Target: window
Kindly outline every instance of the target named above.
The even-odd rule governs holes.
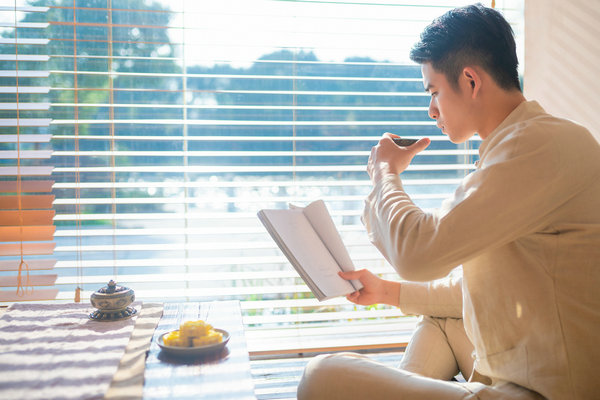
[[[31,101],[8,90],[3,91],[3,118],[16,120],[15,110],[5,104],[21,104],[20,125],[27,118],[46,119],[48,126],[29,128],[52,136],[52,158],[35,163],[53,166],[54,199],[56,301],[72,301],[77,287],[83,288],[82,300],[112,279],[135,290],[138,300],[197,301],[241,299],[251,352],[288,351],[298,348],[324,348],[357,345],[357,335],[369,332],[372,339],[359,339],[360,346],[381,346],[398,341],[398,330],[409,332],[413,320],[397,318],[400,312],[389,307],[357,307],[340,298],[318,304],[256,218],[258,209],[286,207],[290,203],[305,204],[320,197],[325,201],[356,264],[392,279],[396,274],[369,243],[360,220],[363,200],[371,188],[365,168],[370,149],[385,130],[407,137],[431,137],[432,145],[416,159],[403,178],[414,201],[424,208],[436,207],[471,168],[479,146],[476,140],[459,147],[446,140],[427,116],[428,96],[424,93],[419,68],[407,59],[409,49],[424,26],[451,7],[467,3],[380,1],[152,1],[132,0],[38,1],[27,3],[14,0],[1,7],[3,88],[15,87],[15,54],[38,60],[19,63],[33,75],[20,79],[20,87],[42,87]],[[520,35],[521,9],[507,1],[501,7]],[[28,102],[48,105],[26,110]],[[5,150],[15,151],[15,145],[5,140]],[[14,126],[4,132],[15,136]]]

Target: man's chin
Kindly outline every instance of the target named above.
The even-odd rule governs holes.
[[[454,133],[446,131],[445,129],[442,129],[442,133],[447,136],[451,142],[455,144],[459,144],[467,142],[474,134],[468,134],[465,132]]]
[[[445,131],[442,131],[443,134],[447,136],[452,143],[456,144],[460,144],[465,142],[466,140],[462,137],[454,135]]]
[[[456,135],[451,135],[453,134],[447,131],[446,131],[444,126],[443,125],[440,129],[442,133],[443,134],[447,136],[451,142],[455,144],[459,144],[463,143],[468,139],[465,139],[459,136],[460,137],[456,137]]]
[[[450,135],[448,135],[450,141],[455,144],[460,144],[465,142],[469,139],[467,138],[458,137],[460,138],[454,138]]]

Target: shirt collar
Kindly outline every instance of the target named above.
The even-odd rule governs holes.
[[[520,121],[526,120],[536,115],[545,113],[545,111],[537,101],[523,101],[491,132],[489,136],[482,140],[479,149],[480,158],[482,157],[486,150],[494,141],[495,136],[506,128]]]

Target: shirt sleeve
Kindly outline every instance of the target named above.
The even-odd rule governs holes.
[[[400,177],[396,175],[387,175],[377,182],[365,202],[363,220],[371,241],[404,279],[415,281],[428,281],[444,277],[454,268],[496,246],[504,245],[530,233],[543,230],[548,227],[549,218],[556,209],[582,188],[589,176],[583,169],[572,165],[565,166],[555,141],[533,135],[513,135],[494,145],[482,159],[477,170],[465,177],[452,197],[445,201],[437,213],[426,213],[414,204],[403,188]]]
[[[406,281],[401,283],[399,307],[403,314],[408,315],[423,315],[442,318],[462,318],[462,274],[452,274],[448,277],[430,282],[414,282]]]

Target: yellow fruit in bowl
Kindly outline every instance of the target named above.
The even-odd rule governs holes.
[[[202,346],[210,344],[218,343],[222,342],[222,334],[219,332],[212,330],[211,329],[207,335],[196,338],[194,338],[192,343],[194,347]]]
[[[211,344],[220,343],[223,341],[223,337],[222,333],[217,331],[209,324],[202,320],[195,320],[181,323],[179,329],[168,333],[163,336],[163,342],[166,346],[179,347],[197,347]]]
[[[163,336],[163,340],[164,344],[168,346],[179,347],[183,347],[181,344],[180,336],[180,332],[178,330],[170,332]]]
[[[201,337],[207,334],[212,329],[212,325],[208,324],[201,320],[196,321],[187,321],[180,325],[180,336],[188,338],[196,338]]]

